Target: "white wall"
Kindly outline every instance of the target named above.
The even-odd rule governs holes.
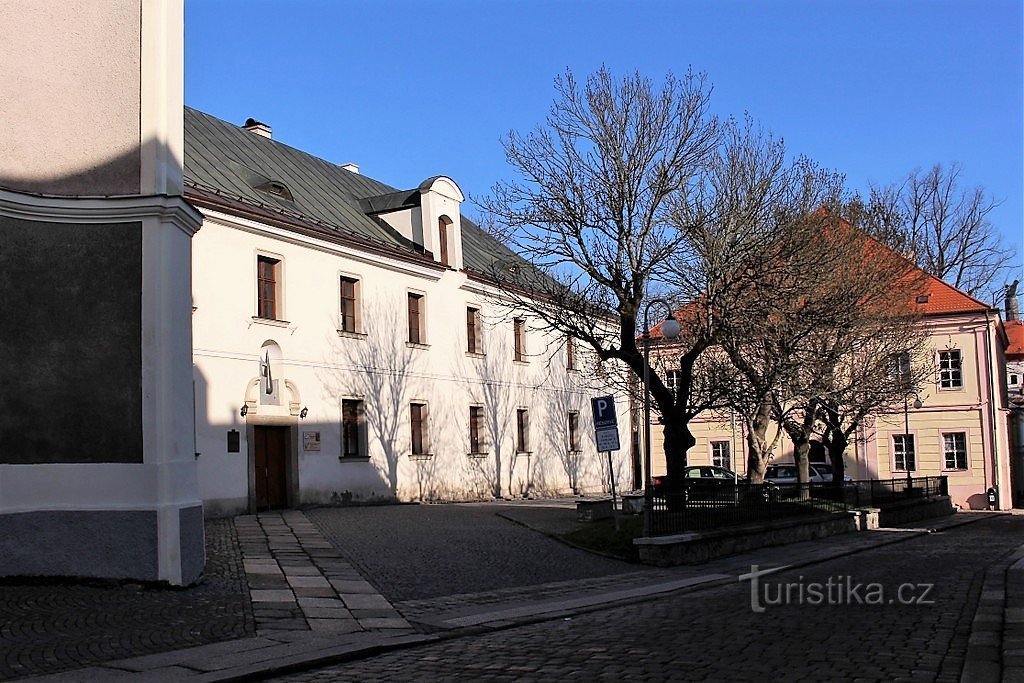
[[[564,340],[532,327],[528,334],[529,363],[513,363],[512,314],[482,285],[468,281],[463,273],[419,263],[375,256],[210,212],[194,243],[194,350],[200,486],[209,514],[244,510],[249,492],[246,426],[269,420],[292,426],[299,504],[349,501],[489,498],[496,489],[503,495],[569,493],[569,470],[578,473],[581,490],[598,491],[604,489],[608,464],[595,452],[589,399],[601,391],[589,385],[590,373],[565,370]],[[256,308],[255,262],[260,252],[282,259],[284,324],[253,320]],[[286,380],[293,389],[282,391],[282,406],[268,407],[255,402],[260,393],[250,391],[251,407],[245,419],[238,415],[248,388],[259,375],[260,346],[270,339],[281,348],[282,361],[274,379]],[[370,462],[341,462],[341,398],[360,398],[365,404]],[[356,335],[339,333],[339,276],[360,277],[361,328]],[[421,400],[429,405],[430,460],[411,459],[409,403]],[[483,405],[490,453],[487,458],[468,458],[469,406]],[[425,294],[425,345],[407,345],[407,295],[411,290]],[[481,308],[483,355],[466,353],[466,306]],[[529,408],[532,456],[515,456],[516,409]],[[570,457],[567,451],[567,412],[579,411],[583,454]],[[302,452],[302,431],[320,431],[320,451]],[[226,453],[226,434],[231,428],[240,431],[240,453]],[[628,413],[624,402],[618,406],[624,447],[628,445]],[[627,450],[620,451],[616,477],[624,481],[628,470]],[[304,419],[297,416],[301,406],[309,409]]]

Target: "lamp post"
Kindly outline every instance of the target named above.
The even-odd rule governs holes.
[[[644,354],[643,384],[644,392],[644,519],[645,533],[649,533],[652,502],[651,451],[650,402],[649,390],[650,374],[650,331],[649,316],[651,305],[660,304],[668,312],[662,324],[661,334],[664,339],[673,340],[680,334],[680,325],[674,317],[671,306],[663,299],[652,299],[646,306],[644,312],[644,321],[642,337]]]
[[[923,404],[919,397],[915,392],[908,392],[904,394],[904,405],[905,427],[904,434],[905,438],[904,447],[904,452],[905,466],[907,473],[907,487],[912,489],[912,474],[907,450],[911,437],[909,430],[909,395],[915,395],[914,408],[919,410]],[[916,439],[914,439],[913,451],[915,468],[916,466]]]

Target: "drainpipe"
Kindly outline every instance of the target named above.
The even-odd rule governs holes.
[[[1001,509],[999,502],[1003,492],[1001,485],[998,439],[996,398],[993,377],[992,364],[994,360],[992,350],[991,329],[990,324],[989,311],[985,310],[986,326],[985,330],[986,348],[986,372],[989,394],[989,405],[991,440],[992,445],[994,485],[997,491],[996,505],[995,509]]]

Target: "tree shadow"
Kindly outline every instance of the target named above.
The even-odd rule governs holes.
[[[320,372],[323,397],[328,405],[349,397],[363,401],[364,439],[371,462],[380,470],[392,495],[399,496],[399,472],[402,455],[411,450],[405,447],[410,439],[401,434],[402,425],[409,426],[405,418],[412,400],[424,397],[419,394],[423,387],[415,372],[421,362],[417,357],[420,350],[406,343],[404,336],[394,331],[406,329],[406,322],[401,315],[402,308],[366,295],[363,301],[363,326],[359,334],[337,332],[329,341],[330,356]],[[373,456],[376,449],[383,457],[383,462]]]

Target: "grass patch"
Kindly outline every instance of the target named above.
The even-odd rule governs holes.
[[[631,562],[639,562],[639,552],[633,544],[633,538],[643,537],[643,516],[621,516],[620,521],[620,530],[616,532],[614,519],[608,519],[588,523],[573,531],[560,535],[561,539],[572,545],[594,552]]]

